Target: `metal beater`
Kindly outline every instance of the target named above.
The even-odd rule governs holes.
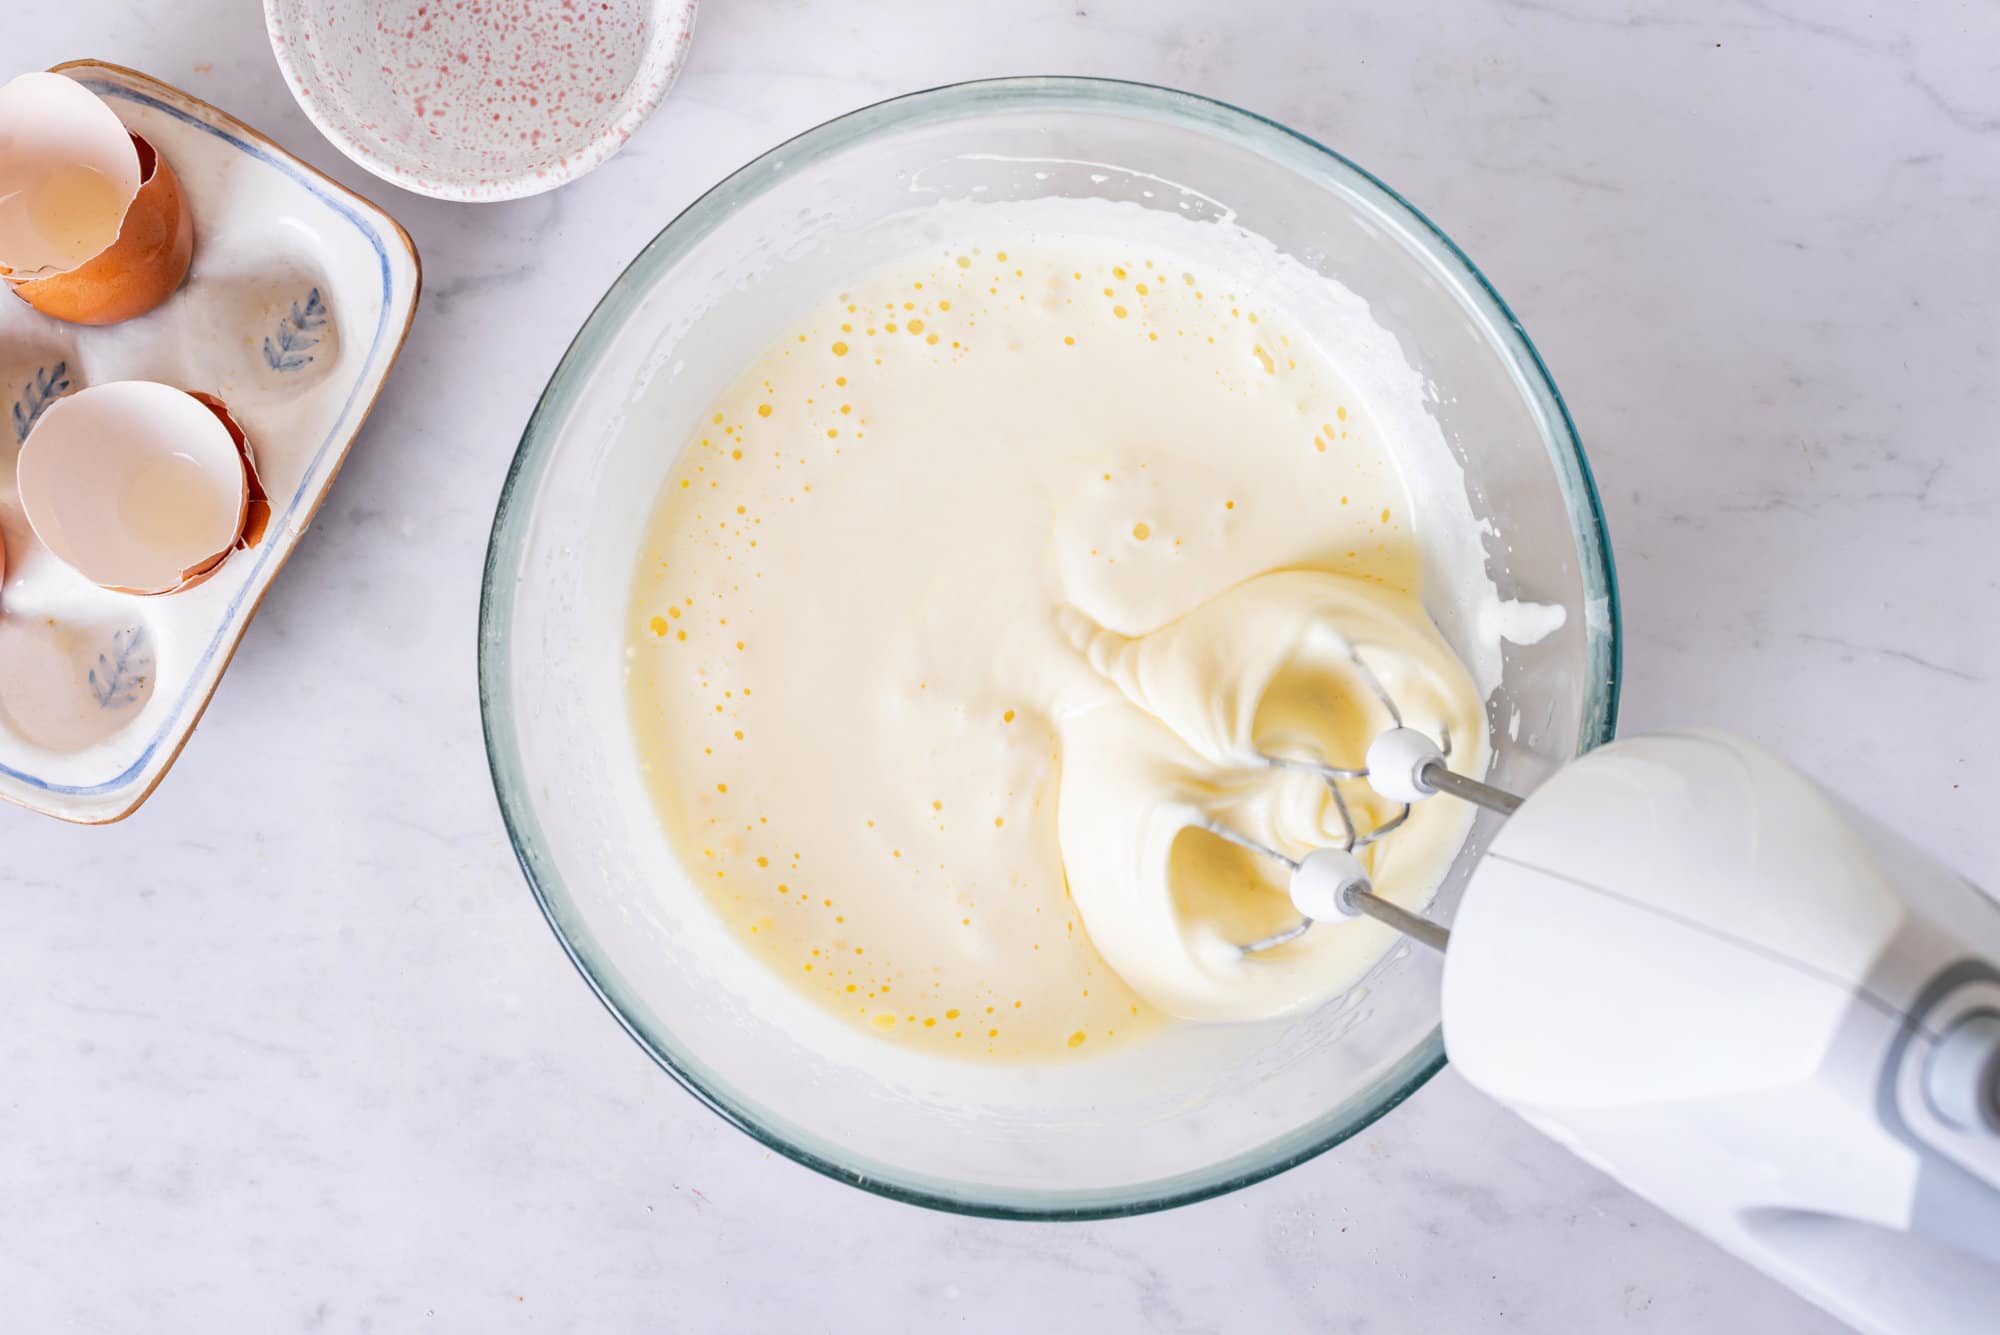
[[[1452,744],[1448,728],[1437,741],[1406,725],[1398,705],[1360,655],[1350,647],[1349,660],[1392,724],[1371,744],[1362,767],[1344,767],[1296,757],[1260,754],[1269,767],[1314,774],[1324,781],[1345,835],[1342,844],[1317,849],[1298,860],[1214,821],[1203,822],[1202,828],[1227,842],[1283,865],[1289,874],[1289,896],[1302,917],[1295,925],[1240,946],[1244,955],[1262,954],[1300,938],[1317,922],[1363,914],[1441,952],[1450,940],[1447,928],[1375,895],[1368,873],[1355,853],[1392,833],[1408,820],[1414,803],[1441,792],[1506,816],[1517,810],[1523,799],[1449,769]],[[1376,793],[1400,804],[1397,814],[1363,832],[1340,785],[1342,781],[1365,780]]]

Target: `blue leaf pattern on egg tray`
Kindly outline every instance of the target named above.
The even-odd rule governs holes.
[[[275,336],[263,340],[263,354],[270,369],[281,372],[295,371],[311,363],[315,359],[308,350],[319,344],[329,314],[316,285],[309,291],[303,308],[296,301],[291,304],[288,315],[280,319]]]
[[[12,424],[17,443],[24,442],[41,413],[54,401],[72,388],[66,360],[52,366],[38,369],[31,381],[23,386],[21,395],[12,406]]]
[[[144,627],[132,626],[113,633],[110,654],[99,654],[96,668],[88,672],[88,683],[101,709],[110,709],[136,702],[154,665],[153,658],[147,647]]]

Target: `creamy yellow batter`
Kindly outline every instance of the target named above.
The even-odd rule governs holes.
[[[1015,1058],[1096,1052],[1172,1017],[1237,1020],[1295,1013],[1339,992],[1364,972],[1379,941],[1330,923],[1271,956],[1245,960],[1230,946],[1295,919],[1271,868],[1197,828],[1215,818],[1295,853],[1339,838],[1324,784],[1262,766],[1260,750],[1356,764],[1382,719],[1349,651],[1358,650],[1416,725],[1451,731],[1469,765],[1484,759],[1477,692],[1415,604],[1421,561],[1402,484],[1362,405],[1305,335],[1248,287],[1159,250],[1024,238],[940,249],[871,275],[783,334],[718,401],[672,471],[645,540],[630,602],[631,715],[661,820],[714,907],[772,971],[883,1037],[968,1056]],[[1429,803],[1374,854],[1379,889],[1421,903],[1464,835],[1463,814]],[[1394,813],[1354,783],[1345,789],[1363,826]]]

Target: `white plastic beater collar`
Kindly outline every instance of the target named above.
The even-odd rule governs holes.
[[[1424,771],[1432,764],[1444,765],[1444,757],[1437,743],[1423,733],[1409,727],[1397,727],[1380,734],[1366,752],[1367,781],[1378,794],[1392,801],[1414,804],[1436,794],[1438,789],[1423,778]]]
[[[1370,890],[1369,877],[1361,862],[1351,852],[1329,847],[1314,850],[1297,864],[1290,877],[1289,896],[1296,910],[1309,921],[1323,921],[1357,914],[1350,897],[1355,890]]]

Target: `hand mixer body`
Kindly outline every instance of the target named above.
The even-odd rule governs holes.
[[[1680,733],[1618,741],[1569,765],[1530,797],[1501,829],[1471,880],[1452,928],[1443,981],[1443,1024],[1448,1054],[1467,1079],[1597,1166],[1864,1330],[1907,1333],[2000,1331],[2000,905],[1754,744],[1720,733]]]

